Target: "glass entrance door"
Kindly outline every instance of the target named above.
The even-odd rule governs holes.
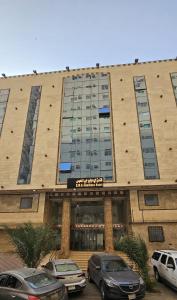
[[[74,228],[72,229],[71,230],[71,249],[73,250],[84,251],[100,251],[104,250],[104,229],[90,228]]]
[[[90,199],[90,201],[85,201],[84,198],[82,202],[81,199],[77,202],[73,202],[71,209],[71,250],[88,251],[86,250],[93,251],[102,251],[104,248],[104,208],[103,201],[101,200]]]

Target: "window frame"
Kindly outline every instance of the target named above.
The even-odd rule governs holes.
[[[148,232],[149,242],[164,242],[165,240],[164,231],[162,226],[148,226]],[[156,240],[153,236],[152,238],[152,234],[153,234],[155,233],[150,230],[161,230],[161,232],[159,231],[158,235],[159,233],[161,234],[161,238],[157,239]]]
[[[159,206],[159,199],[158,194],[144,194],[144,202],[145,206]],[[157,198],[156,197],[157,203],[156,204],[150,203],[148,203],[148,199],[146,199],[146,197],[150,197],[151,196],[156,196]],[[152,201],[151,199],[150,201]]]
[[[20,200],[20,209],[32,209],[33,205],[33,197],[29,197],[31,196],[27,197],[29,196],[25,197],[21,197]],[[29,200],[30,198],[31,202],[31,206],[29,207],[21,207],[24,205],[22,204],[23,202],[24,201],[28,199]]]

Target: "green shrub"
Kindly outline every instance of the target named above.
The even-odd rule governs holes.
[[[148,270],[149,272],[148,263],[149,257],[146,245],[144,241],[141,237],[129,236],[125,236],[120,239],[120,240],[115,242],[115,249],[119,251],[125,252],[130,259],[134,261],[139,270],[140,274],[144,280],[146,285],[147,290],[152,290],[154,286],[154,283],[149,276]]]

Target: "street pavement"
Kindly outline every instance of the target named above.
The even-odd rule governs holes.
[[[168,300],[177,300],[177,292],[174,291],[165,285],[161,283],[157,283],[157,288],[156,286],[157,292],[153,293],[146,293],[144,300],[163,300],[161,299]],[[96,286],[92,283],[88,283],[86,288],[85,289],[82,294],[70,294],[69,296],[69,300],[101,300],[101,297],[99,292]]]

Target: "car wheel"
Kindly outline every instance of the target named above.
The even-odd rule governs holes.
[[[100,285],[101,299],[104,300],[108,300],[108,296],[107,296],[104,283],[101,283]]]
[[[157,269],[155,269],[154,272],[155,277],[156,281],[160,282],[161,280],[159,273]]]
[[[89,270],[88,273],[88,281],[91,283],[93,283],[93,281],[90,275]]]

